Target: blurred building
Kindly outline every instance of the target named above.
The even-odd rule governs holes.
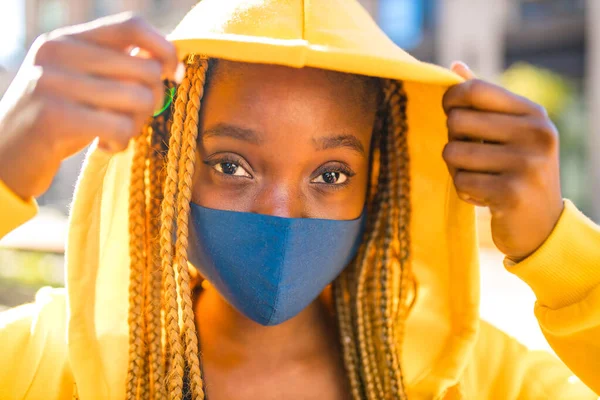
[[[586,169],[578,184],[569,183],[576,189],[568,189],[568,194],[577,190],[585,193],[586,203],[583,208],[600,222],[600,132],[595,129],[600,123],[600,28],[595,21],[600,20],[600,1],[596,0],[360,0],[384,31],[398,44],[420,59],[448,66],[452,60],[464,60],[482,77],[497,81],[505,69],[519,60],[554,72],[571,80],[586,97],[588,128],[584,130],[587,155]],[[11,0],[21,5],[25,27],[22,33],[20,50],[13,51],[17,60],[21,59],[30,43],[41,33],[61,26],[83,22],[101,16],[128,10],[137,10],[165,33],[173,27],[197,0]],[[76,159],[66,165],[51,192],[46,197],[47,202],[63,204],[70,193],[80,159]],[[0,68],[0,94],[11,77],[11,62],[4,72]],[[582,175],[581,166],[571,174]]]

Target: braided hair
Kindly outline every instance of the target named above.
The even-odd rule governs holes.
[[[135,141],[130,190],[129,221],[130,241],[129,356],[126,392],[128,399],[166,398],[176,400],[188,397],[201,400],[205,398],[205,388],[201,370],[198,339],[193,309],[193,286],[187,264],[188,221],[198,133],[199,113],[206,83],[215,60],[190,54],[184,81],[178,86],[172,110],[152,120]],[[368,220],[362,244],[354,260],[333,283],[332,288],[339,335],[342,346],[344,363],[354,400],[407,399],[401,364],[401,352],[405,322],[415,293],[414,281],[410,267],[410,190],[406,108],[407,98],[401,81],[381,80],[379,105],[372,138],[371,179],[367,203]]]

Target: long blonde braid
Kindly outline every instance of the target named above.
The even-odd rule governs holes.
[[[206,59],[197,57],[190,57],[187,67],[191,70],[192,80],[182,138],[182,147],[179,165],[178,197],[177,206],[177,222],[176,263],[180,289],[183,327],[182,332],[185,345],[185,359],[189,372],[191,392],[194,399],[204,399],[204,392],[200,369],[198,349],[198,341],[195,324],[187,260],[188,238],[188,220],[190,212],[190,208],[192,181],[196,156],[196,147],[198,132],[200,104],[204,93],[204,82],[208,64]]]
[[[156,119],[142,139],[136,140],[131,179],[130,206],[131,259],[130,310],[130,358],[127,390],[128,398],[161,398],[182,399],[184,374],[189,376],[191,397],[203,400],[205,390],[201,374],[197,336],[194,318],[190,279],[187,268],[187,234],[199,115],[209,64],[205,58],[190,56],[184,81],[179,85],[174,105],[167,121],[164,116]],[[374,131],[373,171],[374,177],[367,206],[369,217],[363,243],[354,261],[333,283],[334,300],[344,361],[353,399],[406,399],[406,393],[400,361],[405,319],[410,309],[407,301],[413,290],[412,274],[410,270],[410,196],[409,163],[407,143],[406,97],[400,81],[383,81],[383,96]]]
[[[166,388],[164,384],[165,374],[165,365],[163,361],[163,339],[161,318],[162,302],[162,265],[160,255],[160,213],[164,187],[165,171],[163,167],[163,153],[166,146],[164,142],[165,138],[157,132],[166,132],[166,124],[164,117],[155,119],[151,128],[148,181],[149,186],[148,213],[148,267],[149,268],[146,298],[146,322],[148,350],[148,378],[150,394],[150,398],[166,398]]]
[[[400,363],[404,324],[410,308],[407,301],[414,289],[414,282],[410,267],[410,185],[406,111],[407,99],[401,82],[385,80],[383,84],[384,97],[378,119],[381,129],[377,132],[374,143],[380,145],[375,150],[372,162],[376,167],[372,171],[379,176],[368,207],[370,218],[361,250],[355,260],[334,283],[335,303],[346,368],[354,399],[406,399],[406,391]]]
[[[145,175],[146,169],[146,155],[148,151],[147,134],[144,132],[135,139],[134,159],[132,164],[129,209],[130,257],[131,263],[129,293],[129,346],[130,352],[128,368],[127,393],[127,399],[133,399],[138,398],[138,390],[144,390],[144,378],[146,355],[144,336],[144,301],[145,275],[147,270],[146,249],[146,207],[145,203],[146,179]]]

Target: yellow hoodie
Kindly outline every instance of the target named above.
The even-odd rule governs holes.
[[[192,10],[170,37],[182,57],[191,52],[237,61],[271,63],[297,67],[307,66],[403,80],[407,91],[413,210],[411,224],[413,267],[420,288],[416,303],[407,322],[403,356],[404,375],[410,399],[595,399],[600,391],[600,230],[568,202],[558,224],[545,244],[527,259],[515,265],[506,264],[507,269],[524,280],[538,296],[534,312],[547,339],[562,361],[547,353],[531,351],[479,319],[479,273],[473,208],[458,199],[440,154],[448,136],[440,99],[447,88],[461,79],[446,69],[419,62],[394,45],[380,30],[358,3],[352,0],[206,0]],[[34,303],[6,311],[0,318],[0,399],[70,399],[76,387],[81,399],[120,399],[124,398],[128,351],[128,294],[129,264],[127,215],[129,175],[132,149],[112,157],[91,147],[75,192],[66,253],[66,289],[41,289]],[[0,237],[33,216],[37,210],[34,201],[24,202],[0,182]]]

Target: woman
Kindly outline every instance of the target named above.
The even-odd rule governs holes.
[[[600,386],[597,367],[600,356],[599,290],[600,231],[560,194],[556,131],[540,106],[473,77],[467,67],[458,63],[452,72],[414,60],[391,43],[356,2],[325,0],[317,2],[205,0],[192,10],[167,41],[137,18],[115,17],[49,34],[38,41],[2,103],[0,150],[1,234],[9,231],[36,213],[32,197],[46,189],[61,159],[81,149],[96,137],[78,184],[71,214],[67,251],[67,290],[41,289],[35,303],[9,311],[3,316],[1,376],[2,398],[100,398],[320,399],[595,398]],[[506,267],[530,285],[538,297],[535,317],[562,361],[544,353],[531,352],[478,318],[478,268],[472,203],[490,207],[495,244],[507,255]],[[162,78],[169,82],[164,108]],[[185,60],[184,77],[178,60]]]

